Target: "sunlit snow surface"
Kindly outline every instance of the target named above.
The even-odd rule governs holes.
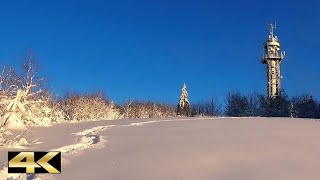
[[[115,180],[119,179],[156,180],[174,180],[178,179],[185,180],[203,179],[207,180],[218,179],[225,180],[288,179],[319,179],[320,151],[320,122],[304,119],[278,118],[173,118],[171,119],[142,119],[72,123],[61,124],[49,127],[28,127],[30,142],[35,142],[30,144],[22,150],[39,151],[57,150],[62,152],[62,174],[56,175],[13,175],[8,176],[6,166],[8,148],[0,149],[2,169],[0,173],[0,179],[5,179],[11,176],[11,179],[108,179]]]

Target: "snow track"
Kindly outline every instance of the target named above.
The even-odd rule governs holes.
[[[52,149],[51,151],[61,151],[62,155],[62,166],[67,165],[69,162],[68,157],[71,155],[80,155],[83,150],[90,149],[96,149],[105,147],[107,140],[102,136],[98,134],[101,132],[113,128],[127,127],[131,127],[142,126],[147,124],[164,122],[179,121],[191,120],[208,119],[206,118],[198,118],[194,119],[181,119],[159,120],[155,120],[140,122],[136,122],[128,124],[120,125],[114,125],[98,126],[78,132],[70,134],[77,137],[75,143],[61,147],[56,149]],[[0,180],[13,179],[18,179],[16,180],[24,179],[31,180],[54,179],[54,176],[49,174],[33,174],[29,175],[23,174],[7,174],[8,169],[6,164],[1,168],[0,173]]]

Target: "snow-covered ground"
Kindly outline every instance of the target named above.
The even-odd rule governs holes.
[[[57,150],[62,151],[62,174],[56,175],[29,175],[27,179],[60,179],[67,180],[71,179],[90,180],[98,179],[123,180],[213,180],[297,180],[306,179],[311,180],[320,178],[320,140],[320,121],[285,118],[173,118],[171,119],[143,119],[108,121],[101,121],[61,124],[50,127],[28,127],[29,131],[27,135],[28,139],[36,142],[23,149],[33,151],[42,151]],[[10,149],[0,148],[0,162],[3,166],[0,172],[0,179],[6,179],[8,176],[5,164],[7,160],[7,151]],[[26,179],[26,175],[14,175],[14,178]]]

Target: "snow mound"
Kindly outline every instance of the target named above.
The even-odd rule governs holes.
[[[15,129],[22,130],[26,129],[25,125],[24,124],[21,120],[16,114],[12,113],[8,113],[4,115],[0,120],[0,125],[1,127],[5,127],[7,129]]]
[[[29,145],[29,143],[26,138],[23,137],[26,131],[13,131],[14,133],[10,132],[12,131],[4,130],[6,129],[2,127],[1,129],[0,127],[0,146],[9,148],[14,149],[24,149],[26,145]]]

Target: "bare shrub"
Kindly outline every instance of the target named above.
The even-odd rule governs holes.
[[[220,105],[216,96],[213,96],[208,99],[199,101],[199,102],[193,105],[192,106],[192,115],[195,116],[219,116],[222,114],[221,105]]]
[[[176,116],[176,111],[174,106],[168,104],[155,102],[153,101],[146,101],[148,102],[143,101],[139,101],[135,100],[137,101],[129,101],[123,104],[122,109],[122,114],[123,112],[125,118],[157,118],[168,117],[172,117]]]
[[[92,120],[103,119],[109,119],[107,120],[117,119],[121,118],[120,112],[115,106],[112,101],[107,100],[104,96],[103,93],[98,92],[98,93],[87,94],[69,93],[65,98],[62,104],[62,107],[64,112],[65,120],[70,121]]]

